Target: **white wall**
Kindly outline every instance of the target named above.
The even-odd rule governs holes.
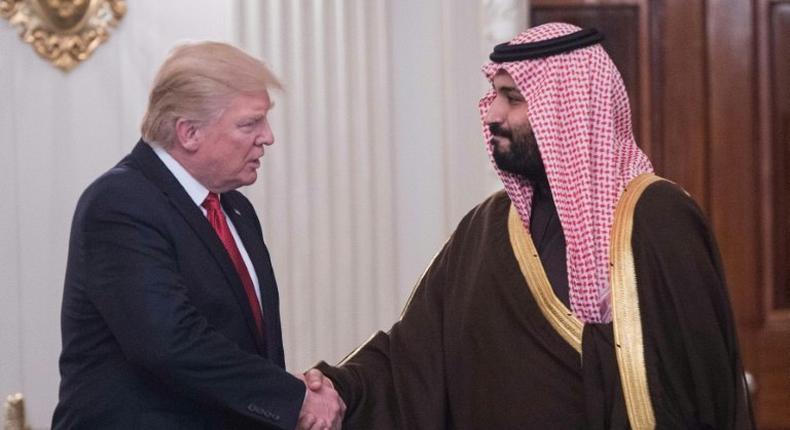
[[[245,190],[260,213],[281,289],[287,364],[292,370],[305,368],[320,358],[335,362],[377,329],[386,329],[395,321],[412,285],[463,214],[498,186],[483,149],[476,104],[486,85],[478,69],[495,41],[507,39],[525,23],[523,2],[514,0],[236,0],[224,3],[208,0],[130,1],[128,14],[106,43],[86,62],[67,75],[41,60],[5,21],[0,22],[0,392],[0,396],[17,391],[26,393],[29,418],[35,428],[47,428],[57,398],[60,303],[70,220],[77,197],[85,186],[129,151],[136,141],[150,81],[169,48],[181,38],[234,41],[265,58],[287,85],[286,93],[273,95],[277,105],[272,117],[276,143],[265,157],[259,182]]]

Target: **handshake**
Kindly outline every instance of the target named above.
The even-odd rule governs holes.
[[[340,430],[346,408],[345,404],[335,389],[331,380],[323,375],[318,369],[311,369],[303,375],[294,375],[304,382],[307,387],[307,393],[300,412],[297,426],[297,430]]]

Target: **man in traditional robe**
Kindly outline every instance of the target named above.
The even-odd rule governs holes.
[[[487,149],[505,187],[468,213],[423,275],[398,321],[388,333],[379,332],[334,368],[324,363],[307,373],[310,388],[334,384],[348,407],[344,424],[347,429],[551,429],[752,428],[752,417],[721,263],[713,235],[699,207],[679,186],[653,175],[651,163],[634,141],[627,96],[621,76],[600,44],[602,36],[596,31],[555,23],[534,27],[495,49],[483,70],[493,87],[479,103]]]

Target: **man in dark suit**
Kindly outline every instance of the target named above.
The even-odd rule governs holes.
[[[280,85],[264,64],[232,46],[211,42],[182,45],[174,49],[157,74],[142,127],[143,138],[126,158],[88,187],[79,200],[73,220],[62,308],[61,396],[53,418],[53,429],[120,428],[161,429],[293,429],[296,425],[338,429],[344,406],[334,390],[307,391],[302,379],[285,371],[277,288],[261,227],[251,203],[235,189],[255,182],[264,148],[275,141],[266,116],[272,105],[267,91]]]

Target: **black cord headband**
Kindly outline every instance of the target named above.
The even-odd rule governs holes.
[[[499,63],[525,60],[545,57],[578,49],[592,45],[601,42],[605,37],[593,27],[555,38],[536,42],[514,45],[510,45],[506,42],[495,46],[494,51],[490,54],[489,59],[493,62]]]

